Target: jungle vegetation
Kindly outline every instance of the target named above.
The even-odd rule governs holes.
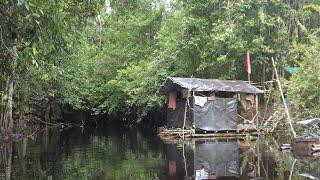
[[[68,109],[88,111],[93,115],[106,115],[124,123],[131,124],[154,121],[150,115],[160,113],[166,100],[156,94],[159,85],[169,76],[177,76],[245,80],[244,60],[246,51],[249,50],[251,55],[252,81],[261,82],[271,79],[273,69],[270,58],[275,57],[279,71],[286,66],[300,67],[300,71],[292,76],[287,83],[287,93],[292,102],[292,109],[297,117],[320,116],[319,102],[320,98],[320,74],[318,70],[320,66],[320,2],[316,0],[144,0],[93,0],[89,1],[77,0],[3,0],[0,4],[0,78],[1,114],[0,122],[1,132],[10,132],[25,127],[35,116],[47,122],[60,121],[55,115],[56,109]]]

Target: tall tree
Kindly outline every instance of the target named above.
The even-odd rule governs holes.
[[[24,92],[35,92],[37,86],[42,86],[41,92],[36,92],[39,94],[44,94],[46,99],[54,96],[55,89],[54,85],[60,65],[65,59],[71,48],[70,46],[71,42],[76,40],[75,36],[77,31],[84,27],[88,18],[96,16],[100,11],[100,7],[105,4],[99,0],[87,2],[79,1],[48,1],[44,2],[39,0],[6,0],[0,4],[1,16],[1,61],[3,69],[2,73],[6,78],[2,80],[6,81],[2,100],[1,123],[1,131],[5,131],[12,132],[13,128],[12,112],[14,95],[14,89],[18,86],[18,91],[24,88],[28,89]],[[19,83],[22,82],[29,82],[30,87],[27,83]],[[26,77],[32,78],[30,79],[23,79]],[[36,80],[38,82],[31,82]],[[41,99],[42,97],[35,97]]]

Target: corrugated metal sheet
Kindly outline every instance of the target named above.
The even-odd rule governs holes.
[[[163,94],[167,94],[167,92],[174,90],[175,90],[180,87],[195,91],[216,91],[235,92],[240,92],[252,94],[256,94],[263,93],[264,91],[243,81],[237,80],[226,80],[210,79],[190,78],[172,77],[171,77],[167,79],[167,81],[159,88],[159,93]]]

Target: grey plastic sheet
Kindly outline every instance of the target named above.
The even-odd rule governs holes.
[[[228,131],[228,130],[232,131],[237,129],[237,108],[238,102],[236,98],[220,98],[216,97],[215,100],[206,102],[203,107],[194,104],[194,97],[190,97],[189,101],[190,107],[187,112],[186,123],[185,127],[188,128],[192,127],[193,122],[196,128],[201,130],[212,131]],[[184,117],[185,101],[178,101],[177,106],[175,110],[171,109],[172,108],[167,109],[167,126],[171,128],[183,128]]]
[[[219,131],[236,130],[238,122],[237,121],[237,106],[238,102],[236,98],[220,98],[216,97],[215,100],[211,101],[207,101],[203,107],[196,105],[193,102],[192,104],[193,120],[195,124],[196,128],[203,130],[210,131]]]
[[[176,128],[182,128],[183,126],[184,119],[184,115],[185,103],[187,101],[178,101],[176,107],[176,108],[174,111],[172,108],[168,108],[167,111],[167,126],[171,128],[171,127]],[[192,119],[190,117],[190,112],[191,114],[190,110],[187,114],[186,124],[185,127],[187,128],[191,127],[192,123]]]

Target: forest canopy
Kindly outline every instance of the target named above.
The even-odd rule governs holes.
[[[301,71],[291,77],[287,88],[288,94],[292,100],[292,106],[295,111],[304,110],[298,116],[320,116],[320,110],[317,106],[319,99],[320,75],[318,71],[320,64],[319,54],[320,44],[320,2],[316,0],[258,0],[254,1],[222,0],[95,0],[88,1],[76,0],[45,1],[36,0],[5,0],[0,5],[0,66],[1,124],[2,130],[12,129],[13,123],[12,116],[17,115],[16,126],[24,126],[28,122],[24,117],[31,114],[38,116],[46,120],[54,118],[50,114],[57,106],[71,109],[87,111],[94,115],[107,114],[132,125],[146,119],[152,120],[149,115],[162,112],[165,99],[157,95],[158,88],[168,76],[197,77],[206,78],[247,80],[244,68],[245,53],[249,50],[251,55],[252,81],[261,82],[271,79],[273,68],[270,58],[275,57],[279,70],[286,66],[300,67]]]

